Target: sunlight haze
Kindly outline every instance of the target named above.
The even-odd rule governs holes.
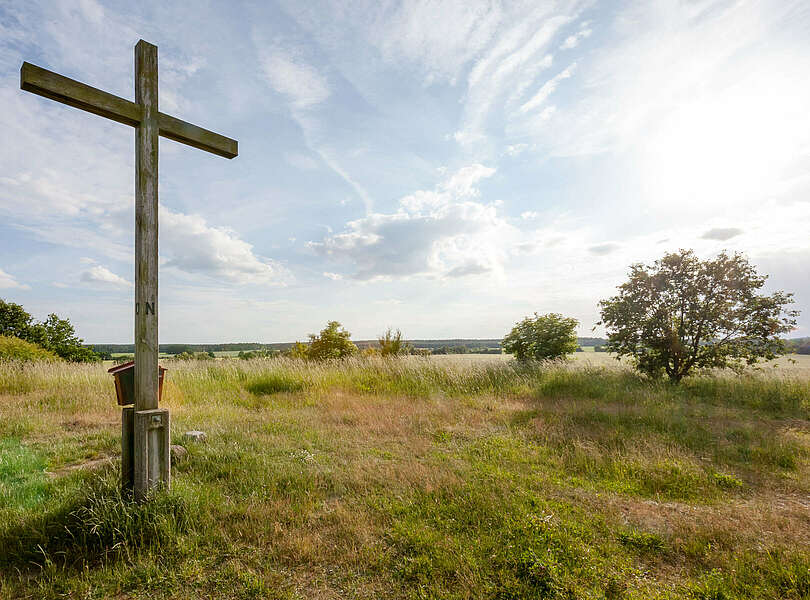
[[[704,259],[724,250],[744,252],[768,280],[767,289],[793,292],[801,316],[794,336],[810,336],[810,8],[805,0],[660,2],[311,2],[225,3],[105,2],[0,2],[0,165],[0,297],[21,304],[39,319],[52,312],[68,318],[87,342],[129,343],[133,340],[134,140],[133,129],[19,90],[20,66],[24,60],[126,98],[134,98],[132,48],[140,38],[159,46],[160,110],[236,139],[240,156],[230,161],[162,139],[160,143],[160,338],[161,342],[281,342],[305,338],[335,318],[358,339],[370,339],[392,325],[411,338],[500,338],[526,314],[558,312],[580,320],[579,335],[594,335],[599,300],[612,295],[634,262],[650,262],[680,248],[692,248]]]

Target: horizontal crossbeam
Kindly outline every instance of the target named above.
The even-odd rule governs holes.
[[[20,74],[20,87],[24,90],[110,119],[117,122],[136,127],[140,124],[142,117],[141,107],[136,103],[87,85],[24,61]],[[169,139],[231,159],[238,155],[238,145],[237,141],[165,114],[159,112],[159,134]]]
[[[22,89],[57,101],[110,119],[131,126],[138,126],[141,120],[142,112],[138,104],[92,87],[24,61],[20,73]]]
[[[214,132],[197,126],[160,112],[159,117],[159,135],[178,142],[230,159],[238,156],[238,145],[237,141]]]

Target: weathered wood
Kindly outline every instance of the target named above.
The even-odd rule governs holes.
[[[22,89],[136,128],[135,261],[135,325],[134,408],[122,412],[122,487],[126,490],[131,486],[137,499],[145,497],[149,489],[159,482],[170,485],[169,412],[157,408],[159,396],[158,343],[158,143],[161,136],[228,158],[238,155],[237,141],[158,112],[158,78],[157,47],[140,39],[135,48],[135,103],[26,62],[21,66],[20,79]]]
[[[100,90],[29,63],[23,62],[20,73],[21,89],[25,90],[92,113],[132,126],[137,126],[141,119],[141,108],[138,104]]]
[[[238,145],[237,141],[170,116],[159,112],[159,125],[160,135],[166,138],[230,159],[238,156]]]
[[[136,500],[142,500],[147,494],[150,489],[160,484],[169,487],[171,478],[170,425],[170,418],[169,411],[165,409],[154,409],[134,412],[134,467],[133,471],[134,487],[134,493]]]
[[[114,95],[24,61],[20,73],[20,85],[22,89],[127,125],[138,127],[142,118],[142,110],[139,104]],[[159,135],[169,139],[231,159],[238,155],[238,141],[163,113],[158,113],[158,123]]]
[[[157,47],[142,40],[135,47],[135,83],[136,101],[142,109],[142,117],[136,133],[135,258],[135,406],[137,411],[155,409],[158,405],[158,173],[158,92]]]

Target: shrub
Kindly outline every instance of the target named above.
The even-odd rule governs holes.
[[[528,317],[519,322],[503,340],[501,345],[505,352],[513,354],[520,360],[545,360],[561,358],[576,351],[578,344],[576,334],[577,320],[572,318],[565,318],[561,314],[551,313],[542,316],[535,313],[534,318]]]
[[[386,332],[378,337],[379,348],[379,352],[382,356],[387,357],[401,356],[411,354],[412,350],[412,345],[403,340],[401,331],[398,328],[395,333],[390,327]]]
[[[350,340],[350,333],[344,329],[338,321],[330,321],[325,328],[321,330],[320,335],[310,334],[310,342],[307,352],[307,357],[316,360],[323,360],[348,357],[357,353],[358,349]]]
[[[297,340],[285,353],[287,357],[295,359],[304,359],[308,358],[309,353],[309,349],[308,345]]]
[[[60,360],[57,355],[33,343],[14,337],[4,336],[0,335],[0,360],[44,361]]]
[[[215,355],[212,351],[202,352],[197,352],[185,351],[172,357],[177,360],[210,360],[215,359]]]

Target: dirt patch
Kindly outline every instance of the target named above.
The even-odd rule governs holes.
[[[100,458],[94,459],[80,463],[76,463],[51,471],[45,471],[45,474],[52,479],[56,479],[62,477],[78,470],[94,470],[112,465],[114,461],[114,457],[110,456],[105,456]]]

